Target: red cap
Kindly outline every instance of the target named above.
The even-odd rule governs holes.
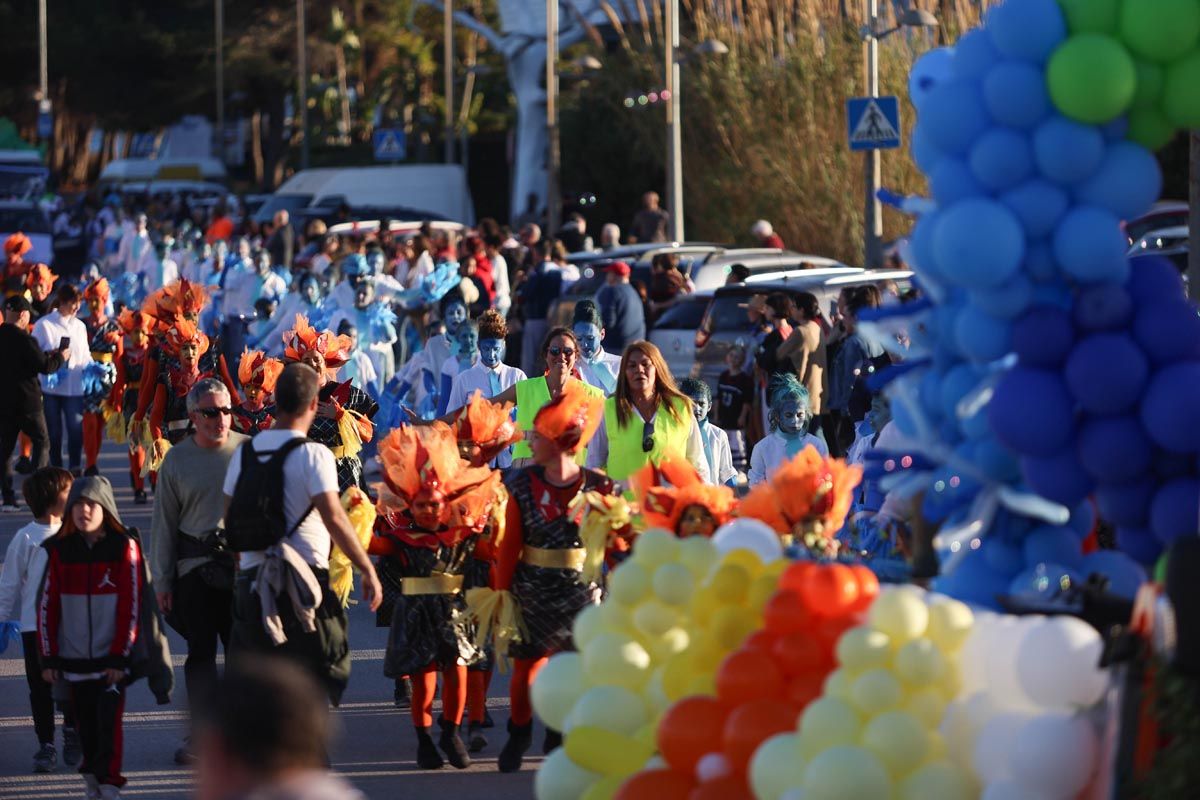
[[[605,268],[605,272],[615,273],[623,277],[627,277],[631,275],[631,269],[629,265],[622,261],[617,261],[610,264]]]

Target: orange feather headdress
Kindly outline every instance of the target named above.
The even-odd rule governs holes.
[[[257,386],[265,393],[269,394],[273,392],[278,378],[285,366],[280,360],[268,357],[261,351],[250,351],[247,347],[240,358],[238,369],[238,379],[242,386]]]
[[[198,347],[198,355],[206,352],[209,346],[209,340],[207,336],[198,330],[195,324],[183,318],[175,320],[163,335],[163,345],[167,352],[173,356],[178,357],[184,345],[193,344]]]
[[[177,316],[196,316],[205,308],[209,301],[209,294],[203,285],[182,279],[178,282],[161,288],[152,293],[143,304],[143,310],[165,323],[170,324]]]
[[[39,263],[33,265],[28,272],[26,276],[26,288],[31,290],[36,286],[43,285],[48,288],[53,286],[59,276],[51,271],[47,264]]]
[[[85,288],[83,294],[85,301],[89,300],[96,299],[102,304],[106,304],[110,296],[110,289],[109,284],[106,278],[100,277]]]
[[[23,256],[32,250],[32,242],[26,235],[21,232],[16,232],[9,236],[4,243],[4,249],[6,254],[12,256]]]
[[[324,358],[327,372],[332,372],[349,360],[352,344],[350,337],[343,335],[337,335],[327,330],[319,332],[311,325],[305,315],[297,313],[294,328],[281,334],[285,347],[284,357],[290,361],[300,361],[309,350],[321,353]]]
[[[862,467],[849,465],[841,459],[823,458],[811,444],[780,467],[769,480],[756,486],[741,502],[739,512],[742,517],[756,518],[768,524],[782,535],[792,535],[812,550],[828,550],[834,536],[844,523],[851,506],[854,490],[862,479]]]
[[[730,487],[706,485],[694,467],[686,461],[670,458],[663,460],[657,467],[648,464],[632,476],[631,485],[639,501],[644,519],[648,527],[660,527],[674,533],[685,510],[690,506],[700,506],[711,514],[718,527],[729,520],[737,507],[736,496]]]
[[[119,326],[126,334],[130,334],[136,331],[141,331],[148,334],[154,326],[155,321],[152,317],[145,313],[127,308],[122,311],[117,320]]]
[[[457,439],[462,457],[476,467],[485,465],[507,447],[522,439],[523,435],[511,417],[512,403],[497,405],[483,398],[481,392],[477,390],[472,396],[468,404],[461,409],[456,420]]]
[[[533,420],[533,429],[541,435],[553,441],[565,452],[574,453],[586,445],[594,435],[603,417],[605,400],[586,391],[578,380],[568,380],[561,394],[540,409]]]

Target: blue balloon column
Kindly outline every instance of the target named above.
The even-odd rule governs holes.
[[[1161,175],[1153,152],[1178,125],[1194,125],[1191,94],[1165,88],[1200,70],[1200,14],[1173,34],[1165,18],[1148,27],[1132,14],[1109,19],[1078,0],[1008,0],[987,13],[983,27],[964,34],[953,49],[932,50],[915,64],[908,87],[919,118],[912,137],[912,155],[928,179],[933,202],[915,222],[908,255],[930,302],[878,312],[873,328],[885,332],[899,320],[913,340],[904,367],[884,376],[896,423],[935,467],[890,475],[892,488],[925,491],[923,513],[941,523],[940,541],[947,553],[940,590],[991,606],[998,594],[1057,585],[1059,577],[1103,573],[1118,592],[1131,594],[1164,547],[1179,536],[1196,535],[1200,516],[1200,317],[1185,296],[1181,277],[1171,262],[1151,257],[1129,259],[1121,221],[1147,212],[1161,192]],[[1082,556],[1081,543],[1094,518],[1092,500],[1102,516],[1117,526],[1120,551]]]

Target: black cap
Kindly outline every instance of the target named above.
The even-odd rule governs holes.
[[[15,294],[6,298],[4,302],[4,307],[6,311],[22,312],[20,311],[32,312],[32,306],[23,294]]]

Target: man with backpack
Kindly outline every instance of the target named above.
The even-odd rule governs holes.
[[[378,578],[340,502],[334,456],[328,448],[305,438],[318,410],[318,375],[307,363],[295,362],[285,367],[276,384],[276,424],[242,446],[232,459],[223,485],[226,498],[225,526],[227,546],[240,555],[234,590],[234,621],[230,647],[232,659],[242,652],[268,652],[291,658],[313,674],[336,706],[349,680],[350,657],[345,610],[329,587],[329,553],[335,543],[362,574],[362,594],[370,610],[375,611],[383,598]]]

